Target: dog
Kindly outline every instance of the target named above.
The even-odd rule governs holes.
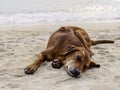
[[[47,46],[47,48],[39,54],[37,59],[31,64],[27,66],[24,70],[26,74],[33,74],[44,61],[52,61],[52,67],[58,69],[59,69],[63,66],[69,75],[73,77],[77,77],[81,76],[81,72],[82,73],[88,69],[91,68],[95,67],[99,68],[100,66],[101,65],[94,63],[96,62],[91,61],[91,56],[94,55],[90,48],[92,45],[108,43],[114,43],[114,41],[110,40],[99,40],[95,41],[91,40],[89,36],[85,30],[81,28],[73,26],[65,26],[61,27],[56,31],[53,33],[49,39]]]

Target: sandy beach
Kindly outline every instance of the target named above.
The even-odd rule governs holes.
[[[120,20],[110,20],[106,21],[102,20],[100,21],[90,21],[74,22],[70,22],[48,23],[43,23],[31,25],[0,25],[0,90],[120,90]],[[104,39],[108,39],[113,40],[116,42],[113,44],[106,44],[98,45],[91,47],[93,52],[96,54],[92,57],[92,60],[100,64],[102,66],[99,68],[91,69],[82,74],[81,78],[75,78],[68,76],[64,68],[58,69],[54,69],[51,67],[51,63],[47,63],[47,62],[43,63],[34,75],[28,75],[24,74],[24,68],[34,60],[40,52],[44,50],[46,46],[49,36],[56,30],[60,27],[63,26],[69,26],[69,25],[81,27],[85,29],[93,40]]]

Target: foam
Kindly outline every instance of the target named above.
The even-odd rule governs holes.
[[[64,10],[50,11],[39,12],[25,13],[20,13],[4,14],[0,14],[0,24],[34,24],[42,22],[57,22],[74,21],[91,20],[100,20],[105,19],[103,20],[108,19],[119,19],[120,17],[120,7],[104,6],[105,7],[101,6],[88,6],[90,7],[81,8],[77,7],[73,9]]]

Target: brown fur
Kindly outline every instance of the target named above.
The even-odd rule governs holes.
[[[72,66],[79,69],[81,73],[87,69],[93,67],[100,67],[100,65],[95,63],[90,60],[90,58],[93,54],[93,53],[90,48],[92,44],[93,45],[104,43],[114,43],[114,41],[108,40],[104,40],[94,41],[90,39],[90,38],[84,29],[78,27],[70,26],[65,26],[60,28],[52,34],[50,38],[49,39],[46,50],[45,50],[39,54],[38,58],[31,64],[25,68],[25,73],[28,74],[33,74],[38,68],[42,62],[47,61],[53,61],[52,66],[55,68],[60,68],[66,64],[69,60],[72,60],[73,63]]]

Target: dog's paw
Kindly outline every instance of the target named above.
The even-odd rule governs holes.
[[[59,60],[55,59],[54,61],[53,59],[52,66],[52,67],[56,69],[60,69],[62,66],[62,64]]]
[[[38,68],[38,66],[33,64],[32,64],[28,66],[24,69],[25,74],[34,74],[34,73]]]

